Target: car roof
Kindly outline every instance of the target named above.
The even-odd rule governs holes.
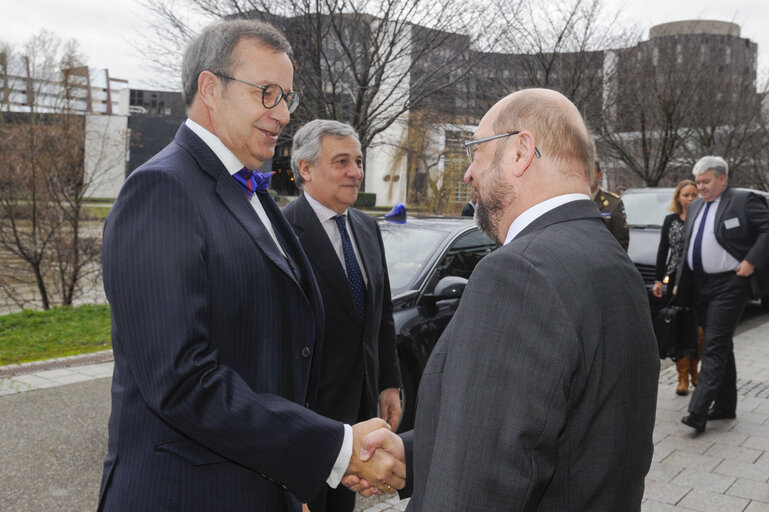
[[[675,187],[645,187],[643,188],[630,188],[625,190],[622,194],[622,196],[628,195],[639,194],[646,194],[663,192],[670,191],[671,193],[675,191]],[[740,187],[732,187],[733,189],[738,190],[744,191],[753,192],[766,197],[769,197],[769,192],[763,190],[750,188]]]
[[[387,221],[382,217],[377,218],[381,228],[386,229],[403,229],[414,228],[427,229],[449,233],[456,233],[464,231],[476,225],[472,217],[422,216],[408,216],[405,223],[399,223]]]

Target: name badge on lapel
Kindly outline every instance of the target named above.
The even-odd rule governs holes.
[[[740,226],[740,224],[739,219],[735,217],[735,218],[728,219],[724,221],[724,225],[726,229],[732,229]]]

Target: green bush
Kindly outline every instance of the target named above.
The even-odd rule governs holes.
[[[376,202],[376,194],[374,193],[359,192],[357,199],[353,206],[357,208],[370,208],[375,206]]]

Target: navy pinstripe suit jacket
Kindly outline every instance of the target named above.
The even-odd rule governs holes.
[[[104,286],[112,309],[112,332],[115,360],[108,448],[100,496],[101,510],[268,511],[299,510],[299,500],[308,501],[320,491],[338,454],[343,438],[343,425],[310,412],[316,387],[310,384],[311,365],[321,362],[323,315],[321,299],[309,263],[287,222],[267,193],[258,195],[289,258],[281,255],[244,194],[212,151],[183,124],[172,143],[128,178],[106,222],[103,243]]]

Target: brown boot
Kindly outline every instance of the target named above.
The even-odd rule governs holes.
[[[677,388],[676,389],[676,394],[679,395],[684,396],[688,394],[689,382],[689,368],[690,364],[689,358],[680,358],[676,363],[676,368],[678,372],[679,379]]]
[[[698,329],[698,358],[690,358],[690,362],[689,373],[690,373],[692,386],[696,387],[698,383],[698,366],[702,352],[704,341],[704,331],[700,326]]]

